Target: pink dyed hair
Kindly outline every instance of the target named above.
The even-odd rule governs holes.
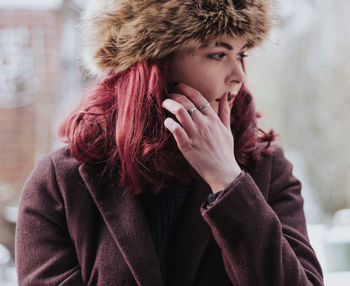
[[[167,65],[161,62],[142,62],[118,74],[111,74],[97,84],[96,88],[84,95],[77,109],[72,112],[60,126],[58,134],[70,147],[70,153],[77,160],[84,163],[103,165],[101,176],[108,175],[112,176],[116,174],[120,176],[120,185],[128,191],[138,194],[147,188],[151,189],[156,193],[164,186],[178,181],[187,182],[198,175],[181,154],[171,133],[165,128],[163,123],[166,117],[173,116],[160,105],[168,95],[166,79]],[[259,115],[255,110],[253,99],[246,87],[243,85],[234,102],[231,112],[231,127],[235,140],[234,151],[237,161],[243,169],[257,165],[261,158],[261,154],[268,151],[269,144],[276,137],[272,130],[267,134],[257,128],[257,119]],[[268,142],[264,146],[258,142]],[[259,131],[263,134],[258,136]]]

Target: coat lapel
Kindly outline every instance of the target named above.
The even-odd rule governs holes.
[[[141,202],[137,197],[124,191],[117,186],[117,182],[104,184],[99,182],[99,178],[94,170],[86,165],[82,164],[79,168],[80,173],[110,232],[113,238],[125,259],[138,285],[152,285],[157,286],[163,285],[159,264],[156,254],[151,235]],[[174,227],[173,235],[168,259],[169,275],[168,279],[171,285],[193,285],[196,273],[207,244],[212,234],[210,228],[204,220],[200,211],[201,206],[211,192],[210,187],[202,180],[194,182],[181,212]],[[154,264],[154,268],[149,266]]]
[[[142,206],[136,196],[128,193],[118,188],[116,182],[103,183],[99,182],[99,178],[95,171],[89,166],[82,164],[79,168],[79,172],[100,212],[113,238],[124,258],[130,270],[138,285],[152,285],[159,286],[163,285],[159,264],[146,218],[145,218]]]

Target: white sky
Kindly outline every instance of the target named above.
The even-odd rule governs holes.
[[[63,1],[64,0],[0,0],[0,9],[19,9],[40,10],[53,10],[57,9],[62,5]]]

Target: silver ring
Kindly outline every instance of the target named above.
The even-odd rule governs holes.
[[[206,104],[201,106],[197,109],[201,110],[207,107],[209,107],[210,104],[208,103]]]
[[[187,111],[189,114],[190,116],[193,112],[193,111],[197,109],[197,107],[193,107],[189,109],[187,109]]]

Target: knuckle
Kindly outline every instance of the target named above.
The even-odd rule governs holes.
[[[184,106],[189,106],[189,109],[192,105],[193,107],[193,105],[188,97],[184,95],[175,95],[177,96],[173,99],[175,100],[179,103],[183,105]]]
[[[206,138],[210,137],[211,131],[209,126],[208,125],[204,125],[199,131],[200,135],[202,138]]]
[[[175,113],[178,117],[179,116],[183,117],[187,111],[185,109],[183,106],[179,106],[175,109]]]
[[[201,95],[201,94],[198,90],[194,89],[193,92],[194,96],[196,97],[200,97]]]
[[[175,125],[173,128],[173,133],[178,134],[180,133],[181,129],[182,128],[178,125]]]
[[[173,111],[175,114],[179,114],[179,113],[181,109],[181,107],[180,106],[176,106],[176,108],[175,106]]]
[[[192,147],[191,140],[185,140],[179,145],[179,149],[183,152],[187,152],[192,149]]]
[[[217,115],[215,111],[213,109],[213,112],[208,112],[207,117],[210,122],[215,122],[216,118],[217,120]]]
[[[175,98],[178,102],[186,102],[188,100],[186,96],[185,95],[181,95],[177,94],[176,93]]]

